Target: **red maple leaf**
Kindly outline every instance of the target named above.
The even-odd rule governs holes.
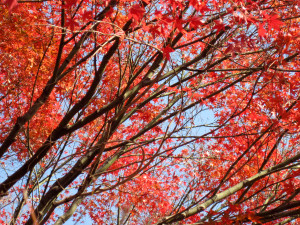
[[[75,27],[79,25],[80,24],[73,19],[74,18],[70,18],[66,20],[66,24],[65,25],[71,29],[73,32],[75,28]]]
[[[258,26],[258,35],[262,37],[265,37],[266,35],[266,31],[264,27],[264,22],[262,25],[261,22]]]
[[[134,7],[133,5],[129,11],[129,16],[131,16],[131,18],[132,18],[136,21],[140,21],[142,19],[145,12],[145,9],[138,5],[134,5]]]
[[[212,9],[208,8],[207,4],[198,0],[192,0],[190,1],[190,5],[192,5],[196,10],[202,12],[200,13],[204,13],[208,11],[212,11],[210,10]]]
[[[278,15],[271,15],[268,20],[268,25],[272,28],[276,30],[280,30],[280,27],[285,24],[280,20]]]
[[[212,28],[217,30],[217,32],[218,32],[222,30],[225,30],[225,25],[223,24],[223,20],[220,19],[215,21],[215,26]]]
[[[204,24],[200,17],[194,16],[196,17],[193,17],[189,20],[191,28],[196,29],[201,26],[204,25]]]
[[[174,50],[173,48],[172,48],[168,45],[162,50],[163,52],[164,57],[168,60],[170,59],[170,53],[175,51]]]

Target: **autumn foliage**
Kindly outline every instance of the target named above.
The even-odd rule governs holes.
[[[96,224],[265,224],[300,224],[300,28],[300,0],[294,0],[106,0],[4,0],[0,7],[0,224],[63,224],[68,220]]]

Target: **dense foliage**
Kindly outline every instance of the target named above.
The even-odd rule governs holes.
[[[300,41],[300,4],[299,0],[122,0],[5,0],[0,6],[0,177],[0,224],[64,224],[68,219],[96,224],[300,224],[300,206]]]

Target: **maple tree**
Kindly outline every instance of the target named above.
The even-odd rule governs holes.
[[[300,207],[300,112],[300,65],[299,61],[300,37],[300,2],[296,0],[189,0],[65,0],[61,1],[35,0],[5,0],[0,6],[0,122],[0,171],[1,224],[62,224],[71,218],[75,221],[84,221],[88,217],[96,224],[300,224]]]

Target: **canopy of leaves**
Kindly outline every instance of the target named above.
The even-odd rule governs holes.
[[[69,220],[85,222],[91,220],[95,224],[300,224],[300,56],[300,0],[101,0],[5,0],[0,7],[0,224],[62,224]]]

